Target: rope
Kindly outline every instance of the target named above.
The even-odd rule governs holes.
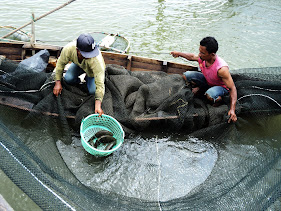
[[[162,211],[161,205],[160,202],[160,183],[161,179],[160,181],[161,177],[161,165],[159,157],[159,152],[157,143],[158,137],[157,135],[155,140],[156,148],[157,155],[158,167],[158,189],[157,187],[158,193],[158,200],[157,200],[158,202],[159,210]]]
[[[42,86],[40,89],[36,90],[28,90],[22,91],[22,90],[6,91],[0,90],[0,93],[32,93],[39,92],[45,89],[50,85],[56,82],[53,81],[51,82],[49,82],[43,85]]]
[[[239,98],[238,101],[246,97],[256,96],[260,96],[265,97],[273,101],[274,102],[281,108],[281,106],[277,101],[270,97],[266,95],[260,94],[248,94],[250,95],[245,95]]]
[[[277,90],[267,89],[256,86],[252,86],[252,88],[256,88],[257,89],[269,91],[276,92],[281,92],[281,90]]]
[[[31,15],[31,18],[33,22],[36,22],[38,20],[34,19],[34,15]]]

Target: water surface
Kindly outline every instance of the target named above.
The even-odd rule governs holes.
[[[49,43],[62,45],[75,38],[81,33],[85,32],[100,31],[120,34],[128,38],[131,43],[131,54],[179,62],[185,62],[180,59],[174,59],[168,53],[173,50],[198,53],[198,46],[201,39],[206,36],[214,36],[218,41],[220,46],[218,54],[228,62],[231,69],[276,66],[281,66],[280,58],[281,54],[279,46],[281,39],[280,35],[281,29],[281,6],[280,1],[270,0],[250,1],[238,0],[190,0],[186,1],[178,0],[169,0],[119,1],[109,0],[105,1],[97,0],[76,0],[76,1],[36,22],[36,39],[46,41],[53,41]],[[27,0],[23,1],[18,0],[14,1],[1,0],[0,24],[5,25],[10,25],[18,27],[30,21],[32,12],[38,17],[66,2],[62,0],[38,1]],[[28,26],[24,30],[30,32],[32,27]]]

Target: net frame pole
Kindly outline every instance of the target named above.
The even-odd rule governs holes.
[[[31,46],[34,47],[35,41],[35,23],[34,19],[35,19],[34,13],[32,13],[32,23],[31,24],[32,36],[30,40]]]

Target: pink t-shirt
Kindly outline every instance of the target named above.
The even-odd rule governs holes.
[[[207,67],[205,66],[206,61],[203,61],[199,58],[198,60],[199,66],[209,86],[221,86],[227,89],[228,89],[220,77],[218,77],[217,73],[219,69],[225,66],[228,67],[227,63],[221,58],[218,56],[216,56],[216,60],[215,61],[211,66]]]

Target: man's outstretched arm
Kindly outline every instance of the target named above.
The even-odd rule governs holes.
[[[185,53],[176,51],[172,51],[170,54],[174,57],[176,58],[177,57],[182,57],[190,61],[198,61],[199,57],[199,56],[192,53]]]

